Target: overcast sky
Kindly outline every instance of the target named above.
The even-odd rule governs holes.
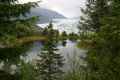
[[[84,7],[85,3],[85,0],[42,0],[41,4],[40,2],[40,7],[41,7],[53,10],[65,16],[70,18],[75,17],[76,17],[80,16],[81,12],[80,14],[80,7]],[[34,1],[38,1],[36,0],[25,0],[25,2],[27,2],[32,1],[30,2]]]

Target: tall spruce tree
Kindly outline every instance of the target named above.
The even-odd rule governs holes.
[[[47,37],[48,37],[47,43],[46,41],[44,45],[44,46],[42,50],[42,51],[39,56],[40,58],[40,60],[37,60],[37,67],[39,68],[37,68],[39,79],[37,80],[41,79],[39,80],[61,80],[63,71],[62,70],[63,63],[63,59],[61,55],[55,52],[59,49],[56,48],[56,39],[54,35],[55,35],[55,33],[53,29],[51,28],[53,27],[52,23],[50,23],[47,29],[48,29],[48,33],[49,33]]]
[[[96,43],[94,47],[95,48],[93,48],[89,50],[87,58],[89,71],[88,72],[89,76],[88,74],[88,79],[86,80],[119,80],[120,78],[120,68],[119,70],[120,64],[119,65],[120,61],[120,41],[119,43],[120,39],[120,19],[119,21],[120,15],[119,16],[120,12],[120,1],[118,0],[110,0],[109,9],[110,7],[110,13],[106,13],[109,15],[107,16],[105,16],[101,18],[102,21],[101,22],[102,26],[101,26],[99,34],[98,32],[96,36],[94,39],[95,43]]]
[[[109,0],[87,0],[86,3],[86,8],[82,8],[81,10],[83,14],[80,18],[80,22],[79,26],[78,26],[82,35],[87,35],[89,31],[95,32],[99,32],[100,28],[100,27],[102,24],[100,22],[101,17],[105,15],[106,15],[106,12],[107,14],[109,10],[108,9],[107,1]]]

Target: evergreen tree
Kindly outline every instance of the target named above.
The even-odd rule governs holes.
[[[47,37],[48,37],[47,43],[46,41],[42,50],[42,53],[41,51],[39,58],[40,56],[40,60],[37,60],[37,65],[38,69],[37,69],[39,77],[40,80],[61,80],[62,74],[63,73],[62,68],[63,64],[63,60],[61,55],[55,52],[59,49],[56,48],[56,39],[54,35],[55,35],[54,32],[54,30],[52,28],[53,26],[51,22],[48,27],[48,33],[49,33]]]
[[[105,16],[100,19],[102,20],[101,23],[102,25],[99,32],[95,37],[94,40],[95,43],[94,48],[90,49],[88,53],[87,59],[88,63],[88,69],[89,67],[88,74],[88,79],[86,80],[119,80],[120,78],[120,68],[119,70],[120,64],[119,65],[120,61],[120,32],[119,34],[120,30],[120,19],[119,21],[120,15],[119,16],[120,12],[120,1],[118,0],[111,0],[110,4],[109,5],[110,11],[111,9],[110,13],[106,13],[109,15],[107,16]]]
[[[72,33],[69,34],[69,40],[74,41],[76,41],[78,39],[78,35],[77,34],[72,32]]]
[[[25,51],[25,47],[24,45],[22,46],[17,47],[19,46],[17,46],[16,41],[17,38],[29,35],[35,30],[34,26],[36,22],[36,17],[27,18],[27,14],[29,13],[31,8],[36,7],[37,3],[33,2],[26,3],[22,4],[17,0],[0,0],[0,62],[4,62],[3,72],[7,73],[5,74],[10,74],[11,69],[11,65],[13,64],[17,66],[17,65],[19,62],[20,58],[20,54]],[[7,79],[10,78],[4,75],[0,76]],[[15,44],[13,45],[15,45],[14,49],[13,47],[8,47],[11,45]],[[0,72],[0,75],[4,73]],[[12,78],[14,75],[13,76],[10,75]],[[2,80],[2,78],[0,79],[1,80]],[[5,80],[4,78],[3,80]],[[12,80],[14,80],[13,78]],[[4,46],[6,47],[3,47]]]
[[[19,47],[9,48],[8,46],[15,44],[17,47],[16,40],[18,37],[22,37],[28,35],[28,34],[33,32],[31,31],[35,29],[33,28],[35,24],[35,17],[27,18],[20,18],[22,17],[26,17],[26,16],[30,11],[31,8],[36,6],[38,4],[34,2],[32,3],[28,3],[20,4],[18,0],[0,0],[0,46],[6,46],[4,47],[6,48],[2,48],[0,47],[1,54],[0,55],[1,56],[0,59],[0,60],[4,60],[3,59],[8,62],[9,59],[13,57],[17,57],[18,54],[19,56],[20,51],[22,52],[24,50],[20,50],[23,49],[23,46],[21,46],[18,48]],[[17,49],[21,49],[19,50]]]
[[[16,39],[16,38],[20,37],[25,36],[31,33],[34,28],[33,26],[35,25],[35,19],[37,18],[33,17],[29,18],[25,18],[27,15],[30,11],[31,8],[36,6],[38,4],[34,2],[32,4],[32,2],[21,4],[20,4],[18,0],[0,0],[0,44],[9,45],[14,43]],[[24,18],[22,18],[23,16]]]
[[[60,40],[61,40],[63,46],[66,46],[66,41],[68,38],[68,36],[66,32],[64,31],[63,31],[60,36]]]
[[[104,14],[105,16],[107,12],[108,14],[109,9],[108,11],[108,6],[107,1],[109,0],[87,0],[86,3],[86,8],[85,9],[81,9],[81,10],[83,13],[83,14],[80,18],[80,23],[78,27],[79,27],[81,35],[84,37],[90,33],[88,32],[92,32],[90,31],[95,32],[99,32],[100,28],[102,24],[100,23],[101,21],[100,20],[102,16],[103,18]]]
[[[67,40],[67,36],[68,36],[66,32],[64,30],[61,34],[61,40],[64,40],[62,41]]]

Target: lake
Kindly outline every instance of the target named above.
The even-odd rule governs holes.
[[[72,58],[74,55],[75,55],[80,58],[81,58],[81,65],[83,61],[82,62],[82,57],[83,59],[86,55],[85,52],[86,54],[86,50],[81,49],[77,48],[77,42],[74,42],[67,40],[66,46],[63,46],[59,44],[58,46],[57,46],[59,50],[56,52],[60,54],[64,57],[66,65],[68,61],[68,56]],[[79,20],[77,19],[62,19],[58,20],[60,19],[55,19],[53,23],[54,27],[54,29],[56,29],[60,31],[60,32],[67,31],[65,32],[69,33],[73,32],[78,33],[78,30],[77,25]],[[31,62],[37,59],[38,58],[38,54],[40,54],[41,50],[41,49],[43,46],[44,45],[40,42],[34,42],[30,49],[26,52],[27,56],[23,59],[25,59],[25,61],[29,62],[27,61],[31,61]],[[43,28],[47,26],[46,25],[50,24],[48,23],[44,24],[38,24],[39,26]]]

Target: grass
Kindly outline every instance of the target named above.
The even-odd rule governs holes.
[[[41,35],[36,36],[32,35],[34,36],[29,36],[18,38],[14,40],[14,43],[12,42],[8,44],[2,46],[5,46],[2,48],[9,48],[16,47],[16,45],[19,46],[29,43],[31,43],[37,41],[46,41],[47,39],[47,37],[45,36],[39,36]]]
[[[82,60],[79,56],[79,54],[75,53],[74,52],[73,56],[68,56],[68,62],[67,63],[69,66],[68,72],[67,70],[64,75],[64,79],[62,80],[85,80],[86,78],[86,71],[85,70],[86,66],[86,62]]]
[[[77,47],[79,48],[88,49],[94,47],[94,43],[92,41],[88,40],[80,40],[82,41],[78,42]]]
[[[28,36],[30,37],[26,37],[18,38],[16,41],[17,43],[22,44],[31,42],[38,41],[46,41],[48,39],[44,36]]]

